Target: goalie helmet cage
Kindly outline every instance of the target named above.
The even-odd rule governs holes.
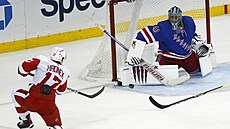
[[[133,38],[135,37],[137,31],[149,25],[154,25],[163,20],[166,20],[168,17],[167,13],[169,9],[175,5],[181,8],[183,15],[191,16],[195,20],[197,27],[197,31],[202,37],[202,38],[206,39],[207,43],[211,43],[210,24],[209,0],[190,0],[186,1],[176,0],[107,0],[107,13],[105,25],[105,29],[113,36],[121,42],[128,48],[129,48]],[[94,80],[98,80],[119,81],[119,69],[125,65],[124,63],[126,55],[126,52],[118,45],[116,45],[115,41],[110,38],[105,34],[102,39],[101,43],[92,61],[82,70],[81,77],[84,79]]]

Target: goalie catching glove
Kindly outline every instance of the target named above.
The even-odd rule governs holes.
[[[209,47],[206,45],[204,44],[200,46],[196,53],[197,53],[198,56],[203,57],[207,55],[208,55],[209,51]]]
[[[200,35],[196,35],[198,34],[194,35],[194,36],[192,40],[192,48],[196,53],[198,56],[203,57],[209,54],[210,50],[210,49],[206,43],[206,41],[202,40]]]

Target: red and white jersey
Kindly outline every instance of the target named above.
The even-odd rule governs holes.
[[[28,75],[32,71],[34,71],[33,82],[32,82],[34,86],[31,87],[36,87],[37,85],[37,91],[39,91],[39,88],[45,84],[50,86],[57,94],[61,94],[62,93],[66,90],[67,86],[67,82],[69,77],[69,70],[63,65],[57,63],[44,56],[40,56],[36,57],[31,59],[32,60],[27,60],[18,66],[18,74],[24,76]]]

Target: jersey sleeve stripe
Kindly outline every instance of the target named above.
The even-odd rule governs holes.
[[[152,32],[151,32],[149,27],[146,27],[146,31],[147,31],[152,40],[152,42],[156,42],[156,40],[153,35]]]
[[[143,30],[145,36],[146,34],[147,39],[148,37],[149,43],[150,43],[154,42],[153,41],[152,37],[150,36],[151,34],[149,30],[147,29],[149,28],[144,28]]]
[[[145,34],[143,30],[140,31],[142,36],[143,36],[145,41],[146,41],[147,44],[150,43],[149,39],[148,38]]]

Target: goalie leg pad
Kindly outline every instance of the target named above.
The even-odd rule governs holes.
[[[204,57],[200,57],[199,60],[200,68],[202,76],[204,76],[211,72],[212,70],[212,64],[210,56],[206,56]]]
[[[215,68],[217,66],[216,55],[214,51],[210,52],[210,56],[209,54],[211,60],[212,66],[212,68]]]
[[[120,78],[122,82],[122,84],[126,85],[131,84],[163,84],[160,81],[155,78],[148,72],[142,67],[144,66],[130,66],[128,67],[123,67],[120,74],[121,74]],[[150,67],[157,67],[158,72],[159,72],[166,78],[170,80],[177,79],[179,77],[178,66],[176,65],[163,65],[155,66],[156,65]]]

